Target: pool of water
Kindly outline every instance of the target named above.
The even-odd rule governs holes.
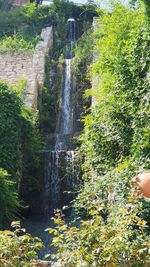
[[[45,229],[49,228],[53,228],[54,226],[53,222],[49,219],[38,220],[36,219],[27,219],[29,220],[24,220],[24,221],[22,224],[22,225],[26,230],[26,232],[30,234],[34,237],[37,237],[41,239],[44,246],[38,253],[39,260],[40,259],[45,259],[45,255],[47,254],[51,254],[56,253],[56,249],[52,247],[51,246],[53,235],[49,234],[47,230],[46,232]]]

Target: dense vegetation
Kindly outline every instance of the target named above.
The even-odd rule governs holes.
[[[132,1],[132,8],[117,3],[112,6],[111,13],[100,13],[97,22],[99,26],[96,32],[87,31],[78,42],[74,52],[75,56],[73,69],[76,77],[77,91],[86,91],[86,97],[92,97],[93,103],[91,109],[87,111],[83,119],[85,129],[80,137],[81,146],[79,152],[84,162],[82,167],[83,175],[83,182],[78,195],[73,204],[73,219],[68,224],[64,222],[60,212],[56,216],[54,220],[57,225],[55,229],[49,229],[50,233],[54,233],[53,245],[58,248],[58,252],[54,257],[60,261],[62,266],[117,267],[125,266],[132,267],[144,267],[149,266],[150,258],[150,213],[149,200],[142,197],[136,188],[134,176],[139,172],[150,168],[150,122],[149,118],[150,112],[150,94],[149,90],[150,78],[150,51],[149,47],[150,37],[149,2],[145,0],[141,2]],[[24,199],[26,203],[32,204],[30,197],[34,197],[33,192],[38,193],[37,167],[40,160],[41,141],[38,128],[37,117],[24,107],[22,100],[23,89],[14,90],[1,81],[0,86],[0,173],[0,184],[1,188],[0,201],[2,208],[0,216],[1,227],[13,218],[20,206],[19,196]],[[53,132],[55,127],[52,120],[50,125],[44,123],[52,114],[56,114],[55,106],[59,93],[56,89],[56,95],[48,96],[49,89],[48,84],[50,80],[51,91],[57,78],[53,79],[50,75],[57,67],[57,63],[63,61],[61,54],[64,48],[66,33],[65,23],[68,17],[73,15],[77,18],[81,18],[82,23],[81,32],[89,27],[87,20],[91,21],[93,14],[97,14],[92,7],[84,9],[76,7],[69,3],[55,1],[51,7],[42,7],[36,8],[34,4],[14,11],[10,11],[9,16],[4,22],[0,18],[0,25],[4,25],[4,28],[0,27],[0,35],[4,44],[8,37],[14,38],[14,31],[18,31],[18,21],[27,24],[25,28],[15,35],[22,38],[23,49],[31,42],[30,34],[34,32],[34,42],[43,26],[52,25],[55,29],[53,58],[46,67],[46,77],[42,98],[42,113],[40,117],[42,128],[49,129]],[[15,225],[16,229],[15,233],[7,231],[0,233],[0,264],[7,266],[30,266],[30,261],[36,254],[35,249],[42,245],[27,235],[20,234],[20,225]],[[91,65],[93,49],[97,56],[95,62]],[[89,89],[90,83],[94,80],[94,89]]]
[[[42,141],[40,129],[42,133],[46,131],[53,132],[56,126],[53,123],[56,117],[57,105],[60,90],[62,75],[63,55],[66,39],[67,30],[66,23],[68,18],[73,16],[77,19],[80,15],[80,34],[88,26],[87,20],[92,21],[92,17],[95,12],[95,8],[80,7],[76,7],[71,3],[60,1],[54,1],[53,5],[49,7],[41,6],[37,7],[34,3],[24,7],[8,10],[0,9],[0,52],[12,52],[20,50],[27,52],[34,49],[35,46],[40,39],[39,35],[43,27],[48,26],[53,26],[54,38],[54,43],[53,50],[47,57],[45,69],[46,75],[44,86],[42,90],[42,95],[39,95],[39,114],[34,113],[25,107],[24,102],[26,82],[22,80],[16,88],[6,84],[2,80],[0,83],[0,175],[0,188],[1,186],[0,201],[1,208],[0,217],[0,229],[8,227],[11,220],[19,218],[21,214],[25,215],[26,210],[31,214],[41,211],[36,209],[38,205],[37,201],[41,202],[39,195],[42,190],[42,186],[39,178],[41,174],[41,159]],[[15,232],[5,231],[0,231],[0,266],[29,266],[31,260],[36,254],[36,250],[41,246],[40,243],[33,239],[28,235],[24,234],[24,229],[20,229],[18,222],[14,224],[16,228]]]
[[[79,132],[83,131],[83,122],[81,118],[84,114],[88,112],[88,109],[91,105],[91,100],[90,98],[86,98],[84,97],[84,93],[86,89],[91,87],[91,83],[87,76],[87,74],[89,70],[90,65],[93,59],[93,42],[91,26],[90,27],[90,28],[85,29],[85,31],[76,43],[75,47],[74,48],[74,56],[72,65],[72,69],[74,85],[73,100],[73,104],[75,111],[74,120],[75,118],[75,127],[74,131]]]
[[[79,7],[70,2],[58,1],[54,1],[55,9],[51,5],[50,10],[55,10],[53,23],[52,21],[54,36],[53,51],[49,54],[47,56],[45,68],[46,77],[44,85],[42,91],[40,107],[40,120],[41,128],[44,133],[52,133],[56,132],[57,124],[57,116],[59,111],[60,101],[60,96],[63,80],[63,69],[65,48],[66,46],[67,30],[66,23],[68,18],[71,17],[75,18],[78,22],[78,34],[79,42],[78,46],[83,47],[84,59],[80,55],[81,51],[74,51],[75,59],[73,63],[73,67],[74,79],[77,83],[77,89],[74,93],[74,104],[76,116],[75,121],[79,120],[79,114],[81,114],[83,103],[83,99],[81,99],[81,91],[84,91],[85,85],[85,78],[87,71],[87,67],[92,57],[92,50],[91,50],[89,59],[86,59],[86,51],[87,53],[86,44],[89,48],[90,44],[86,42],[84,42],[84,38],[88,38],[89,34],[86,33],[80,40],[80,36],[91,26],[93,16],[97,14],[95,6],[89,6],[87,5]],[[82,75],[79,74],[78,69],[79,69],[78,64],[82,66]],[[79,132],[80,122],[76,123]],[[87,60],[88,64],[85,64]],[[84,87],[83,84],[83,79],[84,81]],[[86,82],[89,84],[89,81]]]
[[[12,203],[12,209],[6,209],[2,216],[6,219],[0,220],[1,227],[14,216],[14,211],[19,204],[17,194],[19,194],[19,199],[23,200],[29,207],[36,211],[35,207],[36,197],[42,189],[39,179],[41,173],[39,169],[41,158],[42,141],[39,127],[42,133],[46,131],[54,132],[56,125],[56,116],[58,109],[59,96],[62,79],[63,53],[66,41],[67,27],[67,19],[73,15],[77,19],[81,14],[80,31],[83,32],[83,22],[87,21],[92,19],[91,11],[85,7],[76,7],[71,3],[58,0],[55,0],[53,5],[49,6],[41,5],[37,7],[35,2],[25,6],[10,10],[0,9],[0,52],[9,52],[21,50],[26,51],[33,49],[40,38],[39,35],[43,27],[49,26],[53,26],[54,38],[53,50],[47,57],[45,69],[46,77],[43,89],[41,91],[43,95],[39,95],[39,114],[36,114],[26,108],[23,103],[24,99],[26,85],[25,81],[20,81],[20,85],[16,88],[12,88],[2,82],[0,84],[0,101],[1,105],[0,112],[0,126],[1,130],[0,135],[0,165],[2,178],[2,182],[6,176],[9,181],[3,184],[12,194],[16,194]],[[91,8],[94,15],[95,9]],[[13,182],[8,183],[11,179]],[[9,198],[7,203],[10,203]]]
[[[28,234],[25,233],[25,229],[21,229],[19,221],[15,221],[11,225],[13,231],[8,230],[2,231],[0,231],[0,245],[1,243],[0,250],[0,266],[3,267],[30,267],[31,265],[31,260],[36,257],[37,253],[37,250],[41,248],[42,244],[40,243],[38,238],[33,238]]]
[[[3,210],[0,217],[0,225],[3,226],[11,219],[11,217],[15,215],[14,211],[19,205],[17,194],[17,192],[25,199],[29,201],[29,191],[33,193],[34,189],[35,184],[32,182],[33,185],[29,187],[29,180],[32,180],[31,176],[33,175],[33,182],[36,176],[37,179],[36,171],[40,162],[40,158],[41,140],[37,124],[36,113],[35,115],[29,110],[25,108],[21,97],[21,92],[24,88],[18,87],[18,90],[15,90],[9,87],[4,83],[0,81],[0,101],[1,105],[0,112],[0,157],[0,167],[2,168],[0,174],[2,187],[3,189],[1,192],[1,205]],[[5,205],[2,205],[4,201]],[[25,84],[23,83],[21,87]]]
[[[53,4],[49,6],[41,5],[37,6],[34,1],[26,6],[20,7],[13,9],[7,10],[0,8],[0,50],[1,52],[21,50],[33,50],[37,43],[40,39],[39,35],[44,27],[48,26],[52,26],[56,30],[55,32],[54,39],[56,40],[55,47],[55,54],[62,52],[65,45],[66,35],[67,31],[66,22],[69,17],[80,18],[80,22],[81,32],[87,25],[87,21],[91,22],[94,14],[96,14],[95,7],[88,8],[86,5],[82,7],[75,6],[73,3],[59,0],[54,0]],[[57,39],[61,40],[59,43]]]
[[[84,157],[83,172],[84,184],[77,198],[74,203],[74,221],[68,225],[64,223],[60,215],[57,215],[55,221],[59,225],[53,230],[49,229],[57,236],[53,239],[53,245],[58,247],[59,254],[55,256],[60,258],[63,266],[148,266],[150,261],[150,239],[149,235],[150,231],[150,211],[148,199],[143,199],[136,188],[134,177],[139,171],[150,168],[149,156],[150,150],[149,89],[149,36],[150,32],[148,15],[143,4],[137,5],[134,9],[127,6],[125,7],[120,4],[113,5],[111,14],[103,14],[97,22],[100,25],[93,37],[95,41],[95,52],[99,55],[94,63],[91,67],[91,79],[95,77],[95,89],[87,91],[86,95],[92,95],[94,102],[91,109],[91,113],[84,118],[84,131],[80,139],[82,143],[80,151]]]

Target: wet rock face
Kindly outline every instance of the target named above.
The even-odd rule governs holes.
[[[76,179],[77,175],[74,170],[74,165],[75,155],[74,151],[50,151],[46,153],[45,154],[45,188],[44,192],[43,201],[44,206],[43,209],[45,210],[45,214],[52,215],[52,214],[55,209],[60,209],[64,206],[68,205],[70,201],[71,201],[73,197],[73,191],[77,182]],[[72,193],[67,194],[69,193],[67,192],[72,192]]]
[[[64,82],[62,90],[61,105],[59,114],[58,133],[54,135],[54,139],[47,139],[47,146],[44,153],[45,157],[44,162],[45,162],[44,173],[44,185],[43,202],[44,204],[43,209],[45,212],[45,214],[52,215],[55,209],[60,209],[64,206],[69,204],[73,197],[73,193],[69,193],[74,191],[77,176],[74,171],[74,164],[75,154],[72,147],[73,128],[73,119],[72,92],[72,75],[71,71],[72,55],[72,48],[73,48],[76,36],[76,25],[75,27],[76,22],[72,17],[68,21],[68,37],[66,43],[66,48],[64,70]]]

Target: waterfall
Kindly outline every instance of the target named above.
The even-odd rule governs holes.
[[[62,114],[61,123],[60,132],[63,134],[70,134],[72,131],[72,113],[71,96],[71,59],[65,59],[65,82],[63,94],[62,103],[63,103],[62,110]]]
[[[76,39],[76,24],[74,19],[70,18],[68,21],[68,36],[66,46],[65,58],[64,71],[64,84],[62,92],[61,106],[60,111],[59,118],[59,129],[55,142],[53,149],[51,151],[47,151],[45,158],[45,179],[44,202],[44,209],[46,214],[52,214],[55,209],[59,209],[63,206],[68,204],[71,199],[68,193],[64,193],[68,191],[73,191],[74,186],[75,182],[74,163],[74,152],[71,148],[70,144],[70,140],[73,134],[73,122],[72,93],[71,72],[72,50],[74,43]]]

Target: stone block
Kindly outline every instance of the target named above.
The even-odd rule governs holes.
[[[37,108],[37,100],[38,90],[39,86],[42,87],[45,77],[45,56],[47,52],[52,46],[53,42],[53,38],[52,27],[48,27],[44,29],[43,29],[41,33],[42,42],[41,40],[37,45],[33,54],[19,52],[9,53],[0,53],[0,80],[2,80],[9,84],[16,85],[18,84],[19,79],[25,79],[27,83],[26,94],[25,99],[24,101],[26,106],[31,107],[35,109]]]

